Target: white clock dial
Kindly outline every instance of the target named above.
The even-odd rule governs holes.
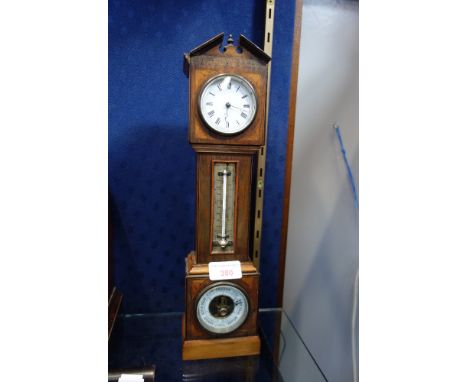
[[[199,110],[202,117],[206,124],[212,129],[219,133],[229,135],[240,133],[248,127],[252,122],[256,114],[257,102],[255,92],[251,84],[247,80],[242,77],[237,75],[223,74],[210,79],[202,89],[199,100]]]
[[[248,314],[249,306],[246,294],[233,284],[227,283],[217,283],[210,287],[202,293],[197,303],[196,310],[198,321],[205,329],[212,333],[221,334],[229,333],[240,327],[244,322]]]

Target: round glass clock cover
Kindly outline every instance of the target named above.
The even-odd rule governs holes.
[[[230,333],[235,330],[243,324],[247,316],[249,308],[248,301],[245,293],[233,284],[225,283],[219,283],[212,286],[202,293],[197,303],[196,308],[197,317],[199,322],[204,328],[210,332],[220,334]]]
[[[204,86],[201,91],[199,101],[199,110],[202,117],[207,126],[219,133],[229,135],[240,133],[246,129],[252,122],[255,116],[257,105],[257,101],[254,89],[250,83],[244,78],[238,75],[227,74],[223,74],[211,78]]]

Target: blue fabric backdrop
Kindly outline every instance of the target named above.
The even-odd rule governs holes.
[[[263,43],[265,1],[202,0],[198,1],[155,0],[151,1],[109,0],[109,185],[113,215],[113,243],[116,284],[124,294],[122,312],[127,313],[182,311],[184,307],[184,257],[194,248],[195,156],[187,140],[188,102],[188,81],[182,71],[182,54],[221,32],[232,33],[237,42],[238,34],[243,34],[261,47]],[[264,207],[264,226],[262,248],[260,307],[271,307],[276,305],[279,245],[282,213],[282,204],[294,19],[294,1],[277,0],[276,4],[270,104],[269,128]]]

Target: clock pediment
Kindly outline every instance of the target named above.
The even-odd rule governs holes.
[[[232,35],[229,35],[227,46],[221,47],[224,39],[224,33],[220,33],[191,50],[189,53],[184,54],[184,72],[188,77],[189,73],[189,69],[192,57],[203,55],[223,57],[234,57],[243,56],[242,59],[247,59],[256,60],[266,65],[271,59],[271,57],[245,36],[241,34],[239,38],[238,44],[236,47],[233,43]]]

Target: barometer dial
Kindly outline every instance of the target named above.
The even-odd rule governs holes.
[[[257,107],[257,101],[254,89],[250,83],[244,78],[237,75],[223,74],[214,77],[207,81],[201,91],[199,101],[199,110],[202,118],[208,127],[217,132],[222,134],[229,135],[237,134],[243,131],[250,126],[255,116]]]
[[[234,284],[230,283],[216,283],[209,287],[201,293],[196,306],[197,319],[203,328],[212,333],[220,334],[224,334],[232,332],[241,326],[247,318],[249,307],[248,300],[244,292]]]

